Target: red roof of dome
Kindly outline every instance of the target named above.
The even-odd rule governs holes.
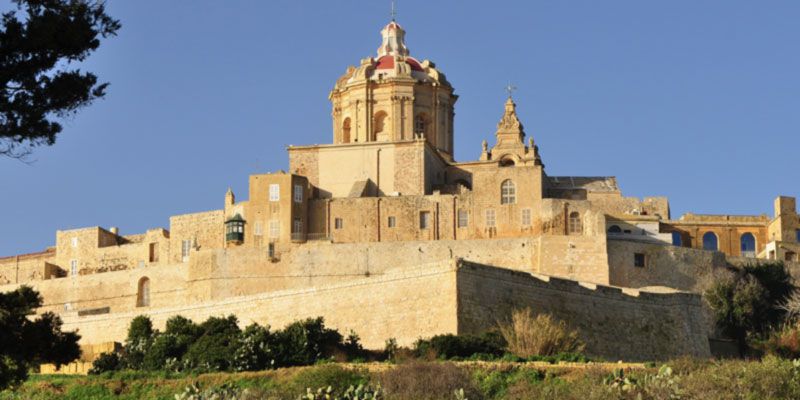
[[[386,55],[378,58],[375,69],[394,69],[394,56],[390,55]],[[419,62],[415,59],[411,57],[406,57],[405,62],[410,66],[412,70],[424,72],[424,71]]]

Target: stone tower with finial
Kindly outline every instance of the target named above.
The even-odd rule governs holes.
[[[457,99],[453,88],[439,69],[429,60],[419,61],[411,55],[405,43],[405,30],[395,21],[394,17],[381,31],[382,40],[375,56],[362,59],[358,67],[349,67],[344,75],[339,78],[329,96],[332,105],[333,143],[350,145],[377,142],[392,142],[422,140],[429,142],[446,160],[453,160],[453,133],[454,105]]]

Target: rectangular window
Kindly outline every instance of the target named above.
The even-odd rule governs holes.
[[[150,243],[149,246],[149,262],[154,263],[154,262],[158,262],[158,243]]]
[[[72,239],[71,237],[71,245],[74,249],[75,248],[78,246],[78,239],[77,237],[73,237]]]
[[[468,226],[468,215],[467,211],[463,209],[459,209],[457,213],[457,226],[460,228],[464,228]]]
[[[485,225],[488,227],[495,227],[496,225],[496,221],[495,210],[493,209],[487,209],[485,212]]]
[[[182,262],[187,262],[189,258],[189,255],[191,247],[191,240],[186,239],[188,240],[182,240],[181,254]]]
[[[280,221],[275,220],[271,220],[269,223],[269,232],[270,238],[275,239],[279,238],[280,232]]]
[[[799,244],[800,242],[800,230],[796,230],[796,240]]]
[[[292,233],[298,234],[303,232],[302,222],[301,218],[296,217],[293,221],[293,226]]]
[[[270,184],[269,187],[269,201],[279,201],[280,197],[280,186],[277,184]]]
[[[645,267],[646,265],[646,255],[642,253],[634,253],[634,266],[637,267]]]
[[[523,227],[527,227],[531,226],[531,209],[527,208],[521,210],[521,223]]]
[[[275,258],[275,244],[271,242],[268,245],[268,257],[272,259]]]
[[[257,236],[262,236],[263,234],[263,225],[261,221],[257,221],[254,225],[254,235]]]
[[[71,276],[77,276],[78,272],[78,261],[73,259],[73,260],[70,261],[70,270]]]
[[[340,218],[335,218],[334,222],[334,226],[336,230],[339,230],[343,228],[343,220]]]
[[[392,228],[396,227],[396,218],[393,216],[389,216],[388,219],[388,227],[391,228]]]
[[[297,203],[302,203],[303,201],[303,186],[295,183],[294,188],[294,202]]]
[[[421,212],[420,213],[420,229],[429,229],[431,224],[431,213],[428,211],[423,211]]]

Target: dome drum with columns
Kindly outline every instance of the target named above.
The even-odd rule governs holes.
[[[349,67],[347,71],[337,82],[329,96],[333,107],[333,143],[338,144],[424,140],[431,144],[445,159],[452,160],[453,150],[453,107],[457,99],[452,87],[432,61],[420,61],[410,56],[404,41],[405,32],[397,22],[392,21],[381,30],[383,39],[376,56],[363,59],[358,67]]]

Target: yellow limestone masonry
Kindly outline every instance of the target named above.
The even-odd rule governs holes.
[[[454,143],[455,88],[435,62],[413,56],[405,43],[405,30],[394,20],[381,29],[381,45],[374,54],[347,68],[331,89],[331,140],[326,144],[288,147],[288,170],[251,175],[245,197],[220,187],[220,208],[170,217],[168,226],[134,234],[97,226],[56,232],[54,245],[39,252],[0,258],[0,292],[28,285],[40,291],[45,303],[37,312],[52,311],[63,317],[66,329],[77,329],[85,346],[124,340],[129,321],[137,315],[149,315],[160,329],[170,316],[181,315],[197,320],[234,313],[243,326],[252,322],[280,327],[297,319],[322,316],[331,327],[358,333],[368,347],[379,348],[391,337],[408,346],[418,338],[445,333],[476,333],[493,328],[515,308],[527,307],[556,316],[579,330],[591,355],[636,360],[709,355],[714,332],[700,295],[709,282],[743,264],[768,260],[784,261],[794,276],[799,276],[800,222],[794,197],[776,197],[772,216],[703,215],[690,213],[673,219],[667,197],[625,198],[614,176],[560,176],[548,173],[534,137],[527,135],[511,96],[493,112],[500,118],[493,136],[467,150],[478,157],[468,161],[456,161]]]

